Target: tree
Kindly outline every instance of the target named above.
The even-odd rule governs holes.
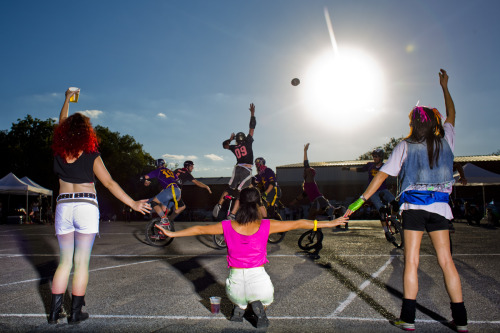
[[[140,176],[146,174],[153,168],[154,160],[151,155],[143,150],[143,145],[136,142],[132,136],[128,135],[121,136],[119,132],[112,132],[107,128],[98,125],[94,128],[99,139],[99,149],[102,158],[109,172],[115,181],[135,200],[151,197],[155,195],[154,190],[145,187],[139,180]],[[120,211],[123,204],[98,182],[98,187],[99,201],[102,206],[101,212],[106,211],[105,213],[109,214]]]
[[[358,160],[371,160],[372,158],[372,151],[376,149],[381,148],[384,150],[384,158],[388,158],[388,157],[392,152],[399,142],[401,142],[404,138],[405,137],[401,137],[397,139],[393,137],[393,138],[390,139],[390,141],[382,146],[375,147],[375,148],[359,156]]]
[[[7,158],[0,165],[0,178],[11,172],[20,177],[27,176],[42,186],[53,190],[55,195],[58,191],[59,186],[57,178],[53,171],[53,153],[51,148],[55,123],[54,119],[42,120],[27,115],[25,119],[18,119],[18,123],[13,123],[11,129],[0,131],[0,153]],[[115,181],[130,195],[135,199],[147,198],[153,196],[150,189],[143,187],[138,178],[152,169],[154,161],[150,154],[144,151],[142,144],[137,143],[134,138],[128,135],[121,136],[118,132],[112,132],[106,127],[96,126],[95,130],[100,141],[99,150],[107,168]],[[120,212],[121,202],[113,196],[97,181],[99,203],[102,208]]]
[[[0,165],[1,177],[10,172],[12,172],[19,177],[26,176],[43,186],[49,188],[53,188],[58,181],[52,171],[53,166],[53,162],[51,146],[53,130],[55,122],[53,119],[43,120],[27,115],[25,119],[18,119],[18,123],[13,123],[10,131],[2,131],[0,138],[2,156],[7,156],[6,161]]]

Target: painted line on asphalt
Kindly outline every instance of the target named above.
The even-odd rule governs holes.
[[[348,296],[346,300],[340,304],[330,316],[334,317],[338,315],[340,313],[357,297],[357,292],[351,292]],[[391,263],[394,260],[395,256],[391,256],[387,262],[382,266],[379,269],[379,270],[371,275],[372,278],[377,278]],[[371,284],[371,280],[368,279],[363,282],[358,288],[358,292],[363,290]]]
[[[181,320],[228,320],[225,316],[221,315],[197,316],[179,316],[174,315],[170,316],[166,315],[153,316],[151,315],[105,315],[91,314],[91,318],[114,319],[158,319]],[[336,320],[359,321],[367,321],[388,322],[388,320],[384,318],[347,317],[316,316],[268,316],[269,319],[278,320]],[[32,313],[30,314],[8,313],[0,313],[0,317],[7,318],[11,317],[14,318],[24,317],[47,318],[47,314],[36,314]],[[487,321],[485,320],[468,320],[468,324],[485,324],[500,325],[500,320]],[[435,323],[440,321],[428,319],[416,319],[416,323]],[[447,321],[442,321],[443,323],[447,323]]]
[[[89,270],[89,273],[98,271],[111,269],[118,268],[135,265],[140,264],[149,263],[159,261],[162,259],[156,259],[154,260],[150,260],[139,262],[127,264],[118,265],[99,268]],[[0,287],[13,285],[32,282],[46,279],[50,279],[53,277],[51,276],[49,277],[45,277],[13,282],[4,284],[0,284]],[[74,274],[72,273],[71,272],[70,276]]]

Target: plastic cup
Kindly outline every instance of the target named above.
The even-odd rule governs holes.
[[[80,88],[74,87],[70,87],[69,90],[71,91],[75,91],[76,93],[72,96],[70,98],[70,102],[77,103],[79,98]]]
[[[213,314],[217,314],[221,311],[220,310],[221,297],[219,297],[213,296],[215,297],[210,297],[211,311]]]

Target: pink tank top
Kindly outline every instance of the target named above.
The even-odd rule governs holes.
[[[270,220],[266,219],[263,219],[257,232],[252,235],[241,235],[232,228],[231,221],[227,220],[221,222],[223,227],[224,236],[226,241],[228,256],[227,254],[228,267],[241,268],[252,268],[261,266],[268,263],[267,256],[267,241],[269,236],[270,226]]]

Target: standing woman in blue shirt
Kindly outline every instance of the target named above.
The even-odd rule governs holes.
[[[397,145],[388,160],[376,175],[360,198],[348,207],[347,215],[351,214],[373,195],[388,175],[398,176],[401,191],[398,196],[402,213],[404,236],[404,255],[405,261],[403,281],[403,302],[400,317],[394,324],[401,329],[410,331],[415,330],[416,297],[418,292],[418,272],[420,248],[423,232],[427,231],[437,254],[437,258],[443,274],[446,289],[451,301],[452,325],[458,332],[468,332],[466,310],[464,305],[460,278],[451,255],[449,237],[449,220],[453,218],[452,212],[448,202],[454,181],[453,176],[455,107],[448,89],[448,76],[445,70],[441,69],[439,76],[446,107],[446,119],[443,125],[440,113],[434,108],[416,106],[410,113],[410,133],[407,138]]]
[[[133,209],[144,214],[149,212],[151,208],[147,200],[135,201],[114,181],[108,172],[100,156],[97,137],[88,117],[77,112],[68,118],[69,106],[69,99],[76,93],[68,89],[65,94],[65,100],[60,113],[59,123],[55,129],[53,138],[54,164],[54,170],[58,177],[60,186],[55,218],[55,228],[60,250],[60,260],[52,281],[52,302],[48,322],[55,325],[62,316],[61,311],[63,300],[63,296],[66,291],[70,274],[73,266],[74,270],[72,282],[72,306],[68,324],[75,324],[88,318],[88,314],[81,311],[84,301],[89,274],[88,269],[91,252],[95,237],[99,230],[99,211],[94,181],[94,174],[99,180],[115,197]]]

